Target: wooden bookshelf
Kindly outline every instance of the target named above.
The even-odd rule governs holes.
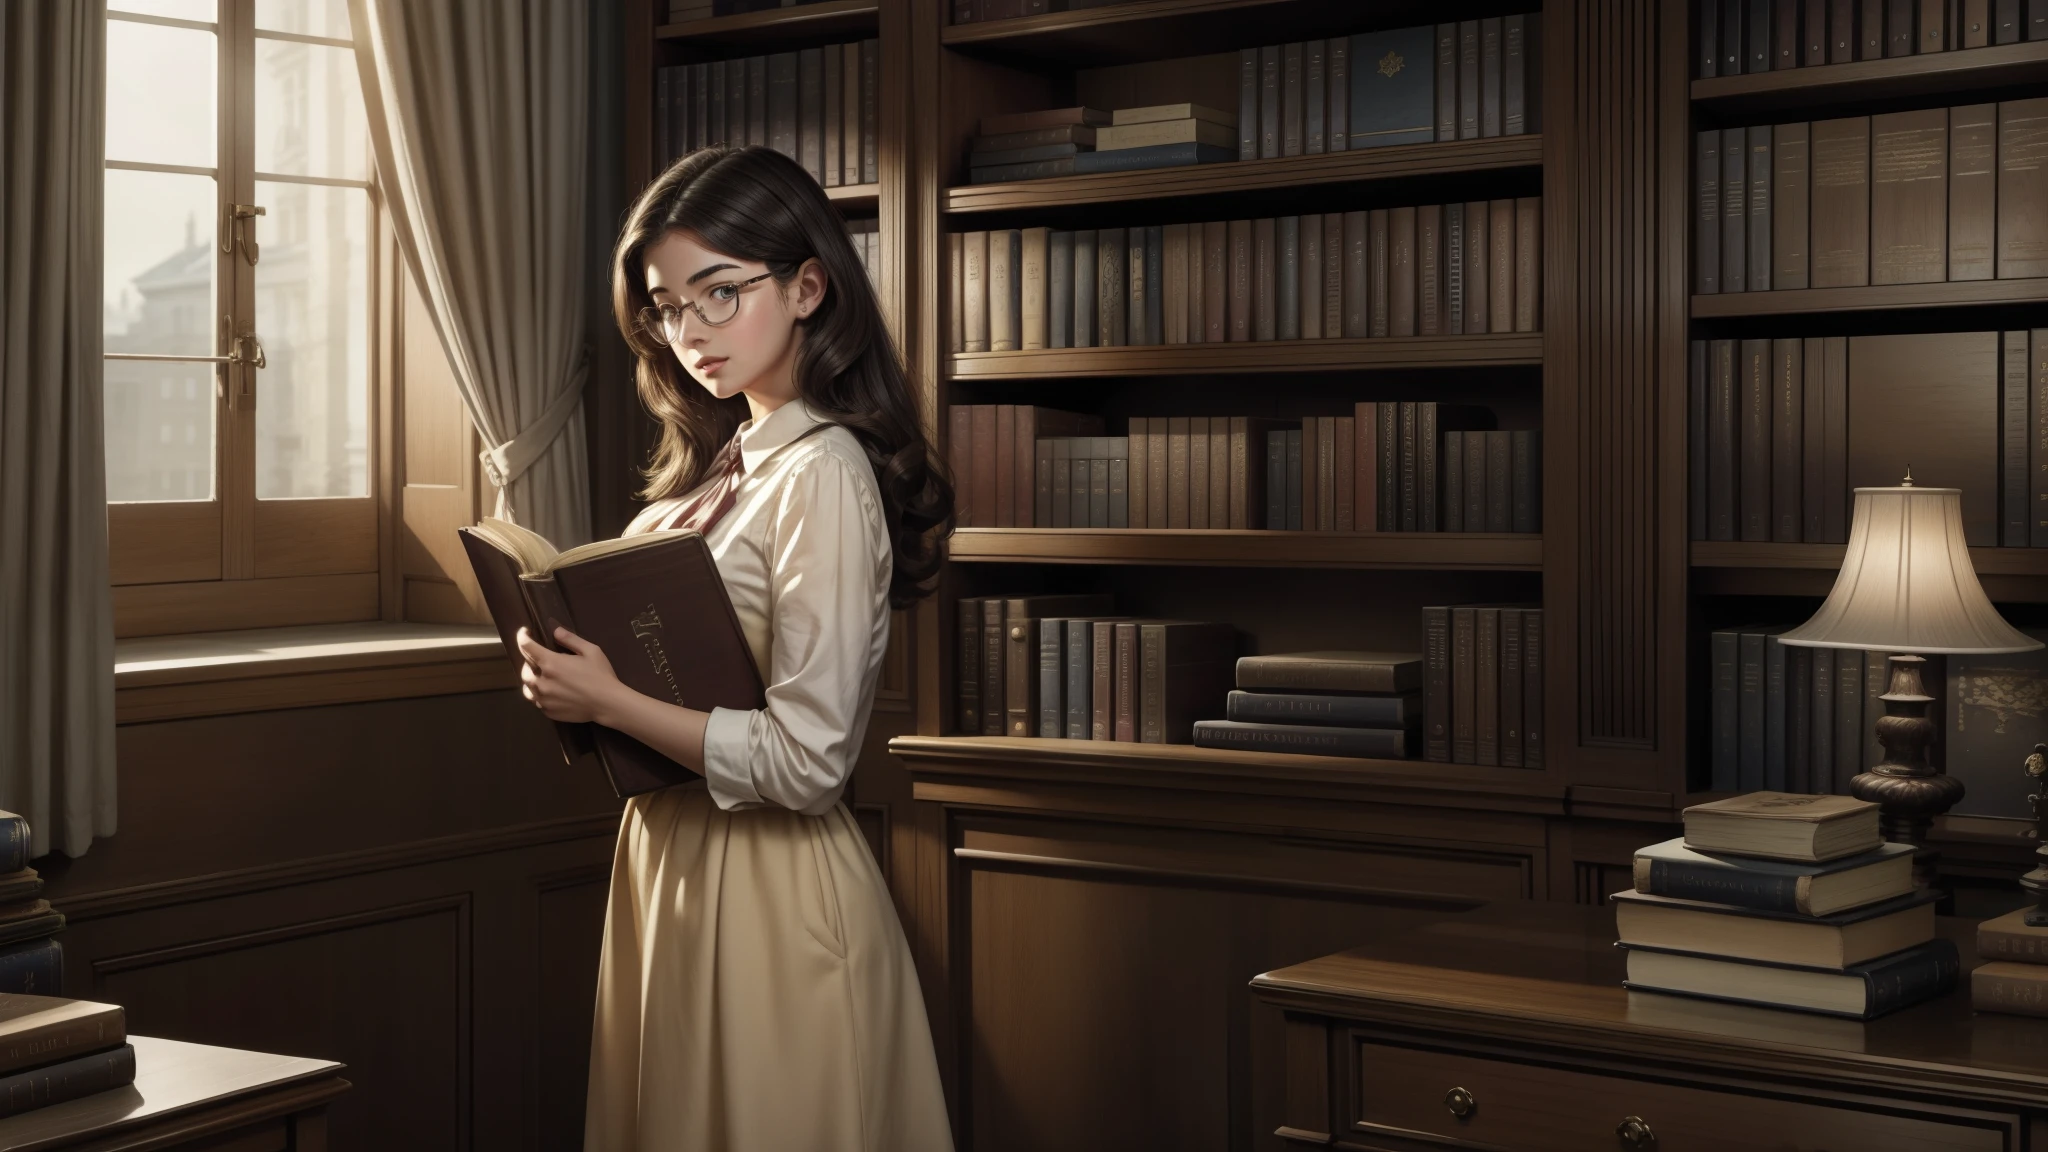
[[[1872,312],[2048,303],[2048,278],[1962,281],[1694,295],[1690,299],[1690,316],[1695,319],[1719,319],[1829,313]]]
[[[1418,144],[1280,158],[952,187],[945,190],[945,211],[955,215],[1148,200],[1209,198],[1261,191],[1325,185],[1358,184],[1540,168],[1544,149],[1540,134]]]
[[[1495,335],[1394,337],[1128,346],[948,354],[945,371],[948,380],[1016,380],[1041,378],[1320,372],[1346,370],[1530,366],[1542,363],[1543,336],[1539,332]]]
[[[829,186],[825,189],[828,199],[844,212],[854,215],[868,214],[877,211],[880,195],[880,184],[860,184],[856,185]]]
[[[1016,528],[958,529],[949,542],[949,560],[968,562],[1265,567],[1313,567],[1375,569],[1541,571],[1542,536],[1531,534],[1408,533],[1355,533],[1249,530]]]
[[[1844,561],[1845,545],[1835,544],[1694,541],[1690,547],[1691,563],[1695,568],[1823,569],[1832,575]],[[1980,576],[2025,576],[2048,577],[2048,548],[1973,547],[1969,550],[1973,566]]]
[[[2048,40],[2004,45],[1693,80],[1690,89],[1694,109],[1721,119],[1762,114],[1789,120],[1794,113],[1853,104],[1972,93],[2048,81]]]
[[[657,41],[686,43],[693,50],[708,49],[711,57],[730,54],[749,55],[761,50],[783,50],[800,43],[875,37],[880,25],[880,0],[822,0],[822,2],[662,25],[654,33]]]

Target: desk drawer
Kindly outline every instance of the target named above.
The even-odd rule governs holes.
[[[1828,1103],[1806,1103],[1411,1048],[1363,1043],[1356,1049],[1359,1081],[1353,1132],[1400,1130],[1526,1152],[1644,1149],[1656,1152],[1722,1152],[1743,1147],[1774,1152],[2009,1152],[2008,1129],[1937,1117],[1911,1117],[1861,1111]],[[1459,1119],[1447,1099],[1456,1088],[1469,1093],[1469,1114]],[[1633,1143],[1616,1131],[1631,1115],[1640,1121],[1643,1138]]]

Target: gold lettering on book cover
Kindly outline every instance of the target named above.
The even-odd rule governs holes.
[[[674,680],[670,662],[660,640],[660,634],[663,626],[655,607],[650,604],[630,620],[635,636],[640,642],[653,670],[667,686],[672,700],[679,705],[683,703],[679,689]]]

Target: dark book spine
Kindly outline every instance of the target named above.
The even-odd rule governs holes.
[[[1489,431],[1481,434],[1486,452],[1485,530],[1491,533],[1506,533],[1512,528],[1512,495],[1513,479],[1511,434],[1503,431]]]
[[[1507,16],[1503,18],[1503,134],[1512,136],[1530,133],[1534,118],[1531,114],[1540,102],[1530,100],[1531,76],[1540,76],[1540,70],[1533,68],[1539,38],[1533,33],[1540,14]]]
[[[1480,79],[1481,64],[1480,27],[1476,19],[1459,22],[1458,63],[1458,111],[1459,123],[1458,138],[1463,139],[1476,139],[1481,135],[1481,102]]]
[[[48,936],[0,949],[0,993],[52,996],[63,995],[63,950],[62,943]]]
[[[1720,270],[1722,250],[1722,211],[1720,191],[1723,168],[1721,158],[1722,132],[1717,129],[1697,133],[1694,163],[1694,229],[1694,292],[1698,294],[1716,294],[1721,291]]]
[[[1811,128],[1810,287],[1866,286],[1870,272],[1870,186],[1869,117],[1814,122]]]
[[[1130,465],[1129,437],[1109,437],[1108,442],[1109,453],[1108,466],[1108,513],[1107,528],[1129,528]]]
[[[1282,216],[1274,220],[1277,270],[1274,282],[1275,306],[1275,339],[1294,340],[1301,338],[1300,259],[1300,218],[1296,216]]]
[[[1259,158],[1275,158],[1281,155],[1281,120],[1282,49],[1278,44],[1259,48],[1260,85]]]
[[[2048,277],[2048,96],[2030,99],[2005,101],[1999,105],[1999,155],[1996,277],[2000,279]],[[2030,0],[2029,41],[2048,39],[2048,0]]]
[[[1747,132],[1749,154],[1745,164],[1748,180],[1748,191],[1746,199],[1748,251],[1746,255],[1747,287],[1749,291],[1767,291],[1772,289],[1772,128],[1767,125],[1751,126]]]
[[[1802,529],[1800,540],[1811,543],[1824,541],[1825,535],[1826,482],[1825,477],[1825,432],[1826,426],[1823,339],[1810,337],[1802,341],[1802,393],[1801,448],[1800,452]]]
[[[2028,403],[2030,480],[2029,507],[2029,539],[2031,547],[2048,547],[2048,328],[2031,329],[2028,365]]]
[[[1787,762],[1787,791],[1805,795],[1812,791],[1811,750],[1811,684],[1813,649],[1796,646],[1788,651],[1786,752]]]
[[[1710,651],[1712,675],[1711,720],[1711,791],[1734,792],[1740,788],[1740,668],[1739,633],[1718,631],[1710,635]]]
[[[1116,697],[1115,624],[1106,620],[1092,623],[1090,630],[1091,689],[1088,739],[1106,741],[1115,739]]]
[[[1847,63],[1856,59],[1856,46],[1857,36],[1855,24],[1856,0],[1828,0],[1828,63]]]
[[[1284,479],[1287,493],[1286,506],[1286,527],[1290,530],[1301,530],[1303,505],[1301,479],[1302,473],[1302,433],[1299,429],[1286,432],[1286,459]]]
[[[1275,220],[1269,216],[1252,220],[1252,340],[1271,341],[1277,336],[1277,301],[1276,279],[1279,274]]]
[[[1073,526],[1062,522],[1065,518],[1055,504],[1055,493],[1064,490],[1057,482],[1055,470],[1056,462],[1065,459],[1057,454],[1057,446],[1065,443],[1061,438],[1037,437],[1034,442],[1033,491],[1034,495],[1031,521],[1025,527],[1060,527]]]
[[[1376,413],[1378,483],[1377,488],[1377,530],[1387,532],[1400,531],[1400,479],[1401,475],[1400,402],[1379,402]]]
[[[1286,502],[1287,482],[1285,474],[1286,460],[1286,432],[1279,430],[1266,433],[1266,494],[1264,527],[1275,530],[1285,529],[1287,525],[1287,511]]]
[[[2029,507],[2028,398],[2029,341],[2027,332],[2023,330],[2002,333],[2001,398],[2001,545],[2009,547],[2027,547],[2030,543]]]
[[[1164,311],[1165,287],[1163,279],[1164,246],[1162,225],[1152,225],[1144,227],[1144,281],[1147,288],[1144,311],[1145,343],[1155,345],[1164,343]],[[1140,229],[1132,228],[1134,236]]]
[[[1468,528],[1465,519],[1465,480],[1464,433],[1455,431],[1444,433],[1441,454],[1443,470],[1443,510],[1440,522],[1443,531],[1450,532],[1478,531],[1478,528]]]
[[[1419,335],[1439,335],[1444,333],[1443,314],[1442,205],[1423,205],[1415,209],[1415,258],[1416,274],[1415,333]]]
[[[1718,0],[1695,0],[1697,24],[1694,73],[1696,78],[1715,78],[1719,73],[1719,45],[1720,5]]]
[[[1260,49],[1254,47],[1239,49],[1238,90],[1238,112],[1239,160],[1253,160],[1259,158]]]
[[[1524,731],[1523,736],[1523,767],[1540,770],[1544,767],[1543,743],[1544,715],[1542,620],[1543,612],[1538,608],[1523,611],[1523,655],[1524,659],[1523,700]]]
[[[1835,649],[1812,649],[1812,664],[1808,698],[1810,702],[1809,792],[1825,793],[1833,791],[1833,773],[1835,734],[1835,696],[1833,681],[1837,661]]]
[[[982,600],[962,597],[957,604],[958,622],[957,667],[958,697],[957,729],[963,735],[978,735],[983,731],[980,709],[982,618]]]
[[[1325,121],[1326,152],[1346,151],[1349,147],[1349,111],[1351,102],[1350,87],[1350,37],[1334,36],[1326,40],[1326,98]]]
[[[1849,528],[1848,448],[1848,338],[1837,336],[1823,339],[1824,441],[1823,477],[1825,525],[1828,543],[1847,543]]]
[[[1006,642],[1003,614],[1005,601],[997,596],[983,600],[982,678],[982,735],[1007,735],[1005,719],[1007,687],[1004,673]]]
[[[1826,64],[1828,55],[1827,14],[1829,0],[1805,0],[1803,7],[1801,38],[1802,49],[1800,62],[1802,66],[1818,66]]]
[[[1953,942],[1938,938],[1924,945],[1871,962],[1862,968],[1867,990],[1864,1018],[1875,1017],[1939,995],[1954,987],[1962,971],[1958,950]],[[1972,981],[1972,1000],[1977,1008],[1996,1008],[1997,993],[1978,994],[1979,983]]]
[[[1481,61],[1480,72],[1481,129],[1481,137],[1496,137],[1502,134],[1504,105],[1503,96],[1503,30],[1501,17],[1493,17],[1480,20]]]
[[[1502,608],[1500,612],[1498,687],[1499,703],[1499,764],[1504,767],[1524,767],[1523,730],[1523,609]]]
[[[1281,45],[1281,156],[1296,156],[1303,155],[1305,122],[1303,103],[1304,93],[1304,47],[1301,42]]]
[[[1406,759],[1412,740],[1405,729],[1342,728],[1278,724],[1267,725],[1205,720],[1193,724],[1193,743],[1198,747],[1387,759]]]
[[[1710,405],[1708,478],[1709,490],[1709,540],[1732,541],[1738,538],[1737,464],[1738,442],[1736,415],[1738,407],[1738,346],[1734,340],[1715,340],[1710,343]]]
[[[1721,291],[1725,293],[1746,291],[1749,281],[1747,266],[1748,243],[1747,238],[1748,216],[1747,133],[1741,129],[1724,129],[1722,135],[1721,153],[1722,175],[1720,186],[1722,215],[1721,236]]]
[[[1741,341],[1740,484],[1740,538],[1745,541],[1769,541],[1771,537],[1771,449],[1770,358],[1771,340],[1757,339]]]
[[[1435,132],[1438,142],[1458,139],[1458,103],[1457,94],[1458,64],[1458,26],[1455,22],[1436,25],[1435,92],[1436,101]]]
[[[1938,108],[1873,116],[1871,122],[1871,284],[1942,282],[1947,276],[1948,109]]]
[[[1802,537],[1802,422],[1804,413],[1802,344],[1798,339],[1778,339],[1772,342],[1771,371],[1771,501],[1772,505],[1771,540],[1779,542],[1799,542]]]
[[[1115,682],[1114,739],[1125,742],[1136,742],[1138,738],[1139,691],[1140,687],[1138,648],[1139,627],[1134,623],[1118,623],[1115,628],[1114,650],[1115,668]]]
[[[1089,739],[1091,726],[1091,691],[1093,680],[1092,622],[1085,620],[1071,620],[1066,623],[1063,655],[1065,679],[1064,704],[1064,737],[1070,739]]]
[[[1109,528],[1110,502],[1110,462],[1103,450],[1104,437],[1088,437],[1091,455],[1087,459],[1088,479],[1086,520],[1076,526],[1095,528]]]
[[[1788,676],[1787,671],[1787,649],[1774,634],[1765,638],[1765,732],[1764,765],[1762,787],[1781,792],[1787,789]]]
[[[1856,59],[1863,60],[1883,59],[1885,53],[1886,42],[1885,29],[1885,14],[1886,0],[1859,0],[1857,31],[1858,46]]]
[[[1485,441],[1486,433],[1482,431],[1463,431],[1455,434],[1455,438],[1461,441],[1463,454],[1463,522],[1468,526],[1467,530],[1477,532],[1487,530],[1488,454]]]
[[[1835,699],[1834,712],[1836,727],[1834,742],[1835,755],[1832,791],[1847,794],[1851,778],[1862,772],[1864,729],[1863,723],[1864,667],[1863,653],[1856,650],[1838,650],[1834,676]]]
[[[1415,726],[1418,718],[1417,699],[1411,694],[1384,696],[1349,696],[1322,694],[1233,690],[1227,695],[1225,719],[1238,722],[1304,724],[1342,727],[1407,728]]]
[[[1320,154],[1326,151],[1327,68],[1325,39],[1307,41],[1303,46],[1302,112],[1303,116],[1303,151],[1307,154]]]
[[[1774,0],[1772,44],[1773,58],[1772,64],[1773,70],[1783,70],[1797,67],[1801,61],[1801,45],[1799,39],[1799,10],[1802,0]]]
[[[1807,288],[1808,284],[1809,254],[1809,131],[1807,123],[1779,125],[1773,128],[1771,210],[1771,287],[1778,290]]]
[[[1044,618],[1039,620],[1038,675],[1038,711],[1036,735],[1043,738],[1057,738],[1063,735],[1065,718],[1065,637],[1068,621],[1060,618]]]
[[[1748,0],[1748,10],[1744,19],[1746,36],[1744,72],[1757,73],[1770,71],[1772,67],[1771,39],[1773,26],[1772,11],[1772,0]]]
[[[1476,764],[1478,734],[1476,720],[1477,696],[1476,661],[1477,609],[1461,606],[1451,608],[1451,761],[1455,763]]]
[[[132,1045],[124,1044],[119,1047],[0,1077],[0,1117],[9,1117],[129,1085],[135,1080],[135,1053]]]
[[[1709,374],[1708,343],[1703,340],[1692,340],[1689,345],[1688,374],[1688,517],[1689,539],[1699,541],[1708,540],[1708,472]]]
[[[1074,233],[1064,230],[1051,232],[1048,240],[1047,287],[1047,346],[1055,348],[1073,347],[1074,273],[1073,255]]]
[[[1648,869],[1638,868],[1638,877],[1647,873],[1647,885],[1639,885],[1637,890],[1653,895],[1734,905],[1756,910],[1798,913],[1797,877],[1757,874],[1738,868],[1719,868],[1665,860],[1647,860]]]
[[[1510,531],[1517,533],[1536,533],[1541,531],[1541,432],[1533,430],[1517,430],[1506,434],[1511,437],[1512,470]]]
[[[1444,307],[1444,333],[1454,335],[1464,334],[1466,325],[1464,280],[1466,231],[1464,203],[1454,203],[1443,206],[1444,232],[1442,251]]]
[[[8,815],[0,818],[0,874],[17,872],[28,867],[30,847],[30,833],[25,819],[18,816]]]
[[[1993,11],[1993,42],[2001,45],[2023,41],[2025,31],[2022,13],[2022,0],[1994,0]]]
[[[1138,723],[1140,743],[1167,743],[1166,722],[1167,692],[1165,659],[1166,629],[1140,625],[1138,629],[1140,704]]]
[[[1949,108],[1947,275],[1949,281],[1985,280],[1994,276],[1996,204],[1996,156],[1997,106],[1993,103]]]
[[[1450,608],[1442,606],[1423,607],[1424,639],[1424,756],[1428,761],[1446,763],[1451,762],[1451,639]]]
[[[1417,421],[1418,417],[1417,402],[1403,401],[1400,405],[1399,457],[1400,461],[1399,490],[1399,531],[1412,532],[1419,530],[1417,499],[1419,492],[1418,468],[1420,461]]]
[[[1884,6],[1885,36],[1885,58],[1914,55],[1915,37],[1915,0],[1887,0]]]
[[[1744,17],[1748,0],[1718,0],[1721,16],[1719,43],[1721,76],[1737,76],[1745,71],[1744,55],[1745,43]]]
[[[1427,532],[1440,531],[1438,518],[1440,466],[1438,457],[1439,441],[1439,409],[1435,402],[1417,403],[1416,447],[1420,455],[1415,468],[1416,485],[1417,530]]]

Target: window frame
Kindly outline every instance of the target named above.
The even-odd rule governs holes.
[[[353,49],[352,41],[255,29],[255,0],[219,0],[214,23],[109,10],[107,23],[128,22],[208,31],[216,35],[216,165],[213,169],[108,159],[105,169],[210,175],[215,181],[215,324],[211,325],[215,366],[213,498],[205,501],[108,501],[110,563],[117,637],[401,618],[401,605],[384,593],[393,560],[391,392],[400,364],[390,353],[387,325],[397,272],[396,252],[372,158],[365,156],[368,180],[352,180],[258,172],[255,165],[257,39],[271,39]],[[263,390],[249,361],[260,342],[264,317],[256,311],[256,269],[233,238],[232,206],[257,204],[257,182],[362,188],[366,197],[366,443],[367,493],[359,497],[256,499],[257,405]],[[252,222],[259,247],[265,235],[260,217]]]

